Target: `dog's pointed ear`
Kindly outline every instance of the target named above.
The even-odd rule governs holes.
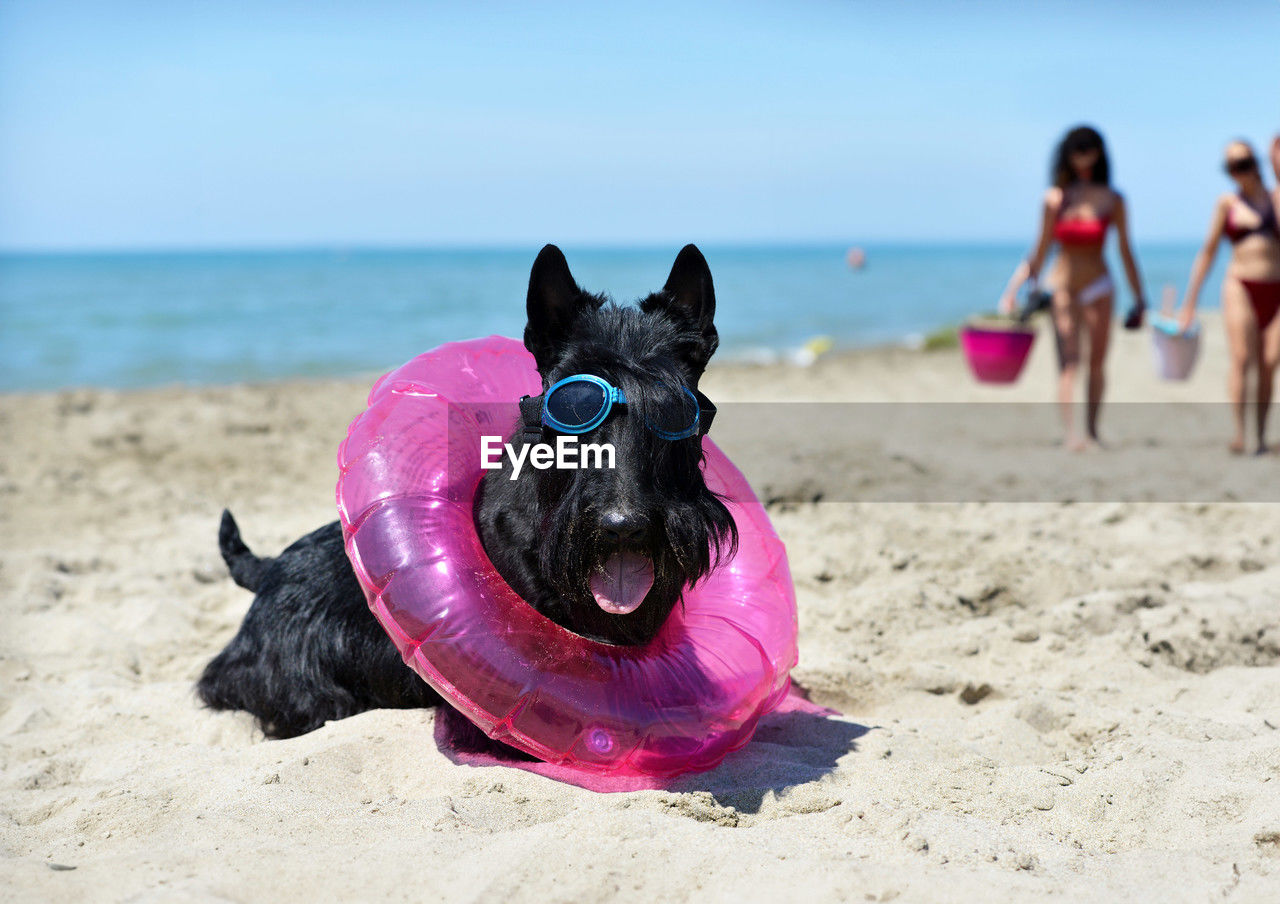
[[[574,319],[583,307],[589,305],[599,306],[599,299],[584,292],[575,282],[563,253],[555,245],[547,244],[539,253],[531,269],[527,298],[527,323],[524,334],[524,345],[534,355],[539,371],[545,374],[554,363],[556,350],[566,339]]]
[[[678,254],[664,287],[663,292],[651,297],[644,307],[647,311],[659,307],[693,327],[699,337],[695,348],[691,350],[689,362],[697,376],[701,374],[718,345],[718,334],[714,325],[715,295],[710,269],[703,255],[695,245],[689,243]]]

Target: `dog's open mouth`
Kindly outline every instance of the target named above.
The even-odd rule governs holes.
[[[589,585],[594,598],[602,610],[610,614],[625,615],[635,611],[640,605],[653,585],[654,577],[653,563],[651,559],[638,553],[625,551],[616,553],[605,562],[601,569],[591,575]]]

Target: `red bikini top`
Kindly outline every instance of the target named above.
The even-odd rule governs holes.
[[[1110,223],[1110,217],[1097,218],[1059,219],[1055,225],[1053,234],[1055,239],[1063,245],[1081,246],[1102,244]]]
[[[1099,245],[1103,243],[1111,220],[1110,216],[1096,217],[1085,217],[1066,219],[1061,216],[1068,205],[1067,196],[1064,190],[1063,202],[1060,208],[1053,232],[1053,237],[1062,245],[1078,246]]]

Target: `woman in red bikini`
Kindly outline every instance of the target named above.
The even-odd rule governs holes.
[[[1110,334],[1115,288],[1103,256],[1107,228],[1114,224],[1118,240],[1118,248],[1135,301],[1124,323],[1127,330],[1140,328],[1146,304],[1139,272],[1129,241],[1126,204],[1122,196],[1110,187],[1110,166],[1102,136],[1094,129],[1083,125],[1069,131],[1058,145],[1052,171],[1053,183],[1044,196],[1041,227],[1032,256],[1018,266],[1001,300],[1001,310],[1013,313],[1018,289],[1027,281],[1036,282],[1052,244],[1059,247],[1047,282],[1053,287],[1052,313],[1059,360],[1058,398],[1064,429],[1064,444],[1073,451],[1099,445],[1098,420],[1105,384],[1104,366]],[[1088,332],[1089,367],[1087,391],[1086,439],[1076,437],[1072,399],[1080,358],[1080,332]]]
[[[1195,258],[1180,319],[1184,331],[1194,319],[1199,294],[1223,236],[1232,244],[1232,254],[1221,289],[1221,303],[1231,357],[1228,387],[1235,423],[1235,435],[1229,447],[1232,454],[1242,454],[1245,448],[1245,384],[1249,369],[1257,367],[1256,416],[1258,454],[1267,453],[1266,424],[1280,352],[1280,226],[1277,222],[1277,208],[1280,204],[1280,189],[1270,196],[1251,145],[1243,141],[1232,141],[1225,150],[1225,169],[1238,187],[1234,194],[1223,194],[1216,203],[1206,242]],[[1272,144],[1272,165],[1280,181],[1280,135]]]

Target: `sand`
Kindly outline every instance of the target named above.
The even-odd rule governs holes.
[[[0,399],[0,901],[325,901],[329,900],[706,901],[1280,900],[1280,505],[1214,501],[1215,487],[1190,482],[1177,503],[1135,499],[1130,482],[1152,466],[1179,469],[1177,448],[1131,427],[1095,473],[1087,501],[1064,502],[1057,486],[1026,491],[1036,502],[978,501],[990,486],[957,503],[899,502],[916,489],[824,436],[804,469],[773,477],[771,514],[790,551],[801,616],[799,682],[843,718],[767,717],[753,743],[713,772],[683,778],[669,790],[600,795],[512,768],[457,766],[434,746],[432,711],[372,711],[289,741],[264,741],[246,715],[203,711],[190,691],[198,671],[233,633],[251,598],[229,581],[214,545],[219,510],[232,507],[254,549],[268,554],[333,516],[334,448],[369,383],[367,379],[219,388],[15,395]],[[955,352],[872,351],[823,359],[815,367],[719,367],[704,386],[716,401],[1023,402],[1047,399],[1052,362],[1043,336],[1026,377],[1010,391],[975,387]],[[1118,336],[1110,371],[1117,400],[1219,401],[1225,368],[1218,325],[1210,324],[1202,368],[1189,385],[1155,381],[1144,336]],[[1199,444],[1221,472],[1247,475],[1244,486],[1280,485],[1280,461],[1227,459],[1224,423],[1209,423]],[[1004,445],[1001,467],[1013,472],[1022,452],[1068,475],[1084,461],[1053,447],[1052,422]],[[916,463],[928,471],[943,452],[915,449]],[[731,439],[747,456],[752,436]]]

